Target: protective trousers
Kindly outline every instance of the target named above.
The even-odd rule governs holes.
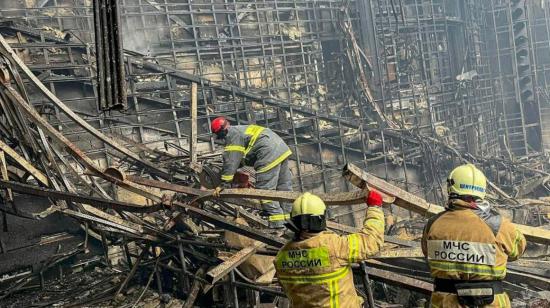
[[[448,308],[446,307],[460,308],[467,307],[459,304],[458,297],[456,294],[440,292],[433,292],[431,298],[430,307],[435,308]],[[483,308],[508,308],[512,307],[509,298],[505,292],[500,294],[495,294],[495,298],[492,304],[483,306]]]
[[[289,168],[288,159],[285,159],[282,163],[265,172],[259,173],[256,174],[256,181],[255,188],[260,189],[286,191],[292,191],[292,175]],[[286,220],[289,219],[289,214],[291,210],[292,206],[290,203],[283,202],[281,205],[278,201],[265,200],[261,200],[263,215],[267,217],[269,228],[283,228]]]

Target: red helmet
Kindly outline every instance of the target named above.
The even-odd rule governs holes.
[[[224,130],[229,126],[229,122],[227,121],[225,117],[216,117],[211,123],[211,129],[212,133],[217,134],[218,134],[223,130]]]

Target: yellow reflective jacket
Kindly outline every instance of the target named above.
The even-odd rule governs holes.
[[[276,276],[288,297],[292,307],[328,307],[332,308],[339,307],[352,308],[361,306],[362,300],[356,293],[351,268],[352,263],[364,260],[369,256],[378,252],[383,243],[384,229],[384,214],[380,208],[369,207],[363,225],[362,232],[344,236],[340,236],[330,231],[326,231],[318,233],[308,233],[301,235],[299,240],[290,241],[279,251],[275,259]]]
[[[432,218],[425,227],[421,243],[423,252],[427,258],[432,277],[453,280],[468,280],[472,281],[481,280],[501,280],[505,278],[507,261],[517,260],[524,252],[526,245],[525,237],[510,221],[494,212],[483,215],[478,211],[467,208],[467,204],[459,200],[452,200],[452,210],[448,210]],[[456,294],[441,292],[433,292],[431,302],[431,307],[460,307]],[[507,295],[505,293],[495,295],[495,301],[487,307],[510,307],[510,302]]]

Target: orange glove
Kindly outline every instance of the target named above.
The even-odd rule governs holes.
[[[365,201],[369,207],[372,206],[381,207],[383,203],[383,199],[380,193],[376,192],[378,191],[371,190],[365,198]]]

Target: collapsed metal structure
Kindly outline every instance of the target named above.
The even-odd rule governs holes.
[[[244,208],[256,207],[246,200],[266,193],[236,192],[228,202],[192,200],[205,194],[191,188],[210,175],[220,161],[209,132],[210,119],[223,114],[238,124],[255,123],[269,127],[285,139],[293,151],[295,190],[323,193],[336,204],[355,204],[362,196],[341,174],[342,166],[351,163],[421,198],[416,203],[397,201],[388,213],[400,220],[391,228],[387,241],[406,248],[384,252],[398,258],[383,264],[375,260],[369,263],[374,279],[429,294],[431,285],[399,274],[427,278],[421,261],[401,257],[419,257],[414,243],[390,236],[402,230],[418,231],[428,210],[409,204],[443,203],[445,170],[466,160],[480,165],[491,179],[491,199],[507,205],[500,208],[522,225],[547,226],[548,200],[526,200],[548,195],[547,117],[547,81],[549,40],[543,29],[548,29],[550,2],[484,0],[446,1],[441,0],[315,1],[178,1],[124,0],[119,9],[125,56],[119,65],[127,76],[127,108],[114,111],[122,100],[104,97],[95,85],[101,63],[93,46],[94,14],[99,15],[101,7],[81,0],[5,1],[2,7],[2,120],[0,130],[2,150],[7,156],[3,186],[11,199],[14,191],[38,194],[37,188],[18,186],[4,181],[25,182],[51,188],[40,196],[49,196],[56,206],[41,214],[47,220],[54,211],[79,219],[87,231],[96,230],[104,249],[122,244],[129,272],[122,286],[111,287],[120,294],[142,263],[155,265],[151,273],[161,277],[159,266],[181,278],[182,295],[199,291],[206,268],[218,265],[219,273],[203,285],[215,285],[216,279],[229,279],[231,288],[239,286],[280,297],[280,290],[244,283],[231,270],[258,251],[270,255],[282,241],[232,221],[224,216],[241,216],[258,229],[266,223]],[[362,219],[363,205],[331,207],[332,228],[340,232],[353,232]],[[547,264],[535,262],[516,266],[510,281],[521,281],[527,274],[537,276],[527,290],[509,285],[510,291],[536,297],[536,290],[547,287],[547,272],[529,268]],[[247,248],[232,246],[220,237],[206,240],[198,230],[205,233],[227,230],[263,243]],[[179,192],[187,196],[172,208],[161,207],[159,190]],[[37,219],[37,214],[6,206],[3,226],[9,230],[11,215]],[[87,243],[64,253],[54,252],[53,265],[88,248]],[[546,244],[549,237],[543,231],[526,229],[531,241]],[[15,256],[27,245],[8,243],[1,248]],[[233,252],[233,264],[220,264],[219,251]],[[3,292],[5,297],[24,286],[19,283]],[[172,230],[175,226],[194,233],[191,237]],[[155,286],[161,294],[163,282],[157,276]],[[28,284],[36,270],[18,282]],[[545,253],[546,246],[538,246],[535,255]],[[121,49],[111,49],[113,60]],[[293,198],[276,193],[272,198]],[[51,243],[69,240],[64,235]],[[60,202],[53,194],[64,192]],[[235,293],[224,300],[237,301]],[[144,218],[153,215],[154,224]]]

